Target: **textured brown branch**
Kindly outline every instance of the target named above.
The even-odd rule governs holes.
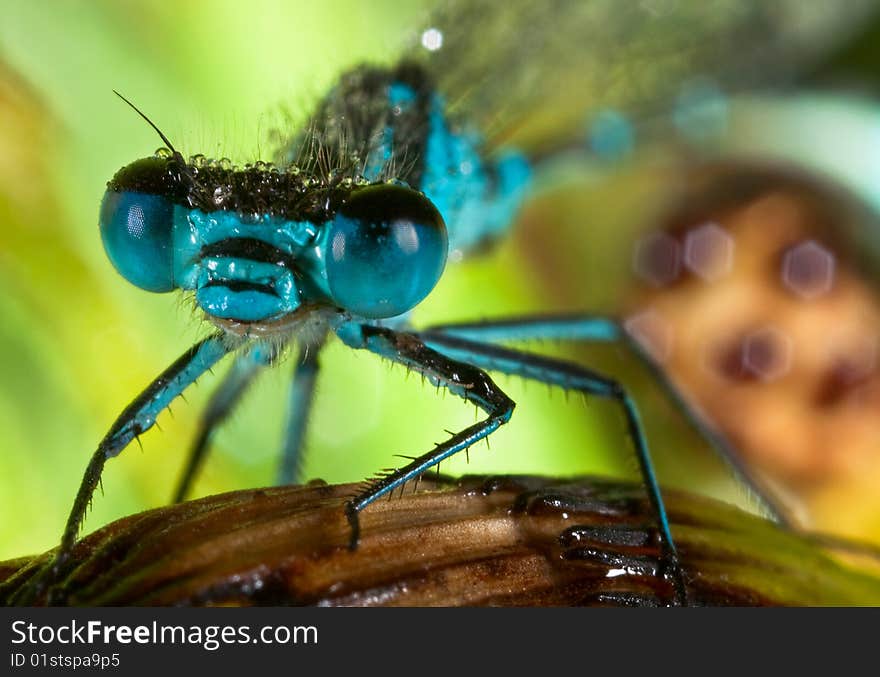
[[[115,522],[82,539],[60,577],[67,603],[79,605],[252,605],[275,604],[363,605],[503,605],[666,604],[673,601],[671,584],[661,573],[657,535],[640,485],[593,478],[570,480],[518,477],[469,477],[450,484],[422,483],[418,491],[372,505],[362,515],[362,539],[355,553],[346,548],[349,533],[342,506],[353,487],[322,485],[239,491],[145,512]],[[667,491],[668,509],[685,570],[690,604],[880,605],[880,580],[838,562],[808,537],[790,534],[763,520],[718,502]],[[52,552],[37,557],[0,563],[3,601],[8,602],[51,558]]]

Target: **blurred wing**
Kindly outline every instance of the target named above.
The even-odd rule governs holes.
[[[559,142],[560,133],[581,131],[590,112],[613,109],[638,119],[667,110],[691,83],[709,80],[726,92],[785,83],[854,33],[878,5],[877,0],[753,0],[554,0],[539,2],[532,0],[451,0],[438,7],[411,38],[408,57],[423,63],[434,74],[439,90],[446,95],[451,112],[477,124],[495,145],[514,141],[524,148],[539,150]]]

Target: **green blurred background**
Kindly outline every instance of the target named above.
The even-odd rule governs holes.
[[[57,543],[88,457],[124,406],[177,356],[211,329],[176,295],[154,295],[136,289],[118,276],[104,256],[97,229],[97,211],[106,181],[122,166],[162,145],[152,129],[111,93],[115,88],[143,109],[185,155],[198,153],[245,162],[271,156],[273,131],[293,128],[342,70],[364,60],[391,62],[423,10],[419,3],[334,1],[321,3],[211,1],[170,3],[156,1],[0,2],[0,391],[0,559],[43,550]],[[587,265],[593,291],[577,298],[592,311],[614,310],[621,281],[628,277],[631,237],[620,228],[636,221],[631,212],[647,209],[629,182],[624,200],[609,200],[604,186],[585,191],[573,174],[522,215],[529,224],[545,223],[567,211],[569,220],[594,228],[592,255],[574,271],[557,270],[551,282],[535,278],[541,264],[529,258],[529,237],[510,238],[489,256],[450,265],[436,291],[416,310],[416,324],[476,319],[539,311],[572,310],[572,298],[548,297],[546,291],[564,285],[569,273],[581,281]],[[335,482],[358,481],[398,461],[393,454],[417,454],[474,420],[474,410],[453,397],[440,397],[399,368],[332,343],[325,352],[308,437],[305,476]],[[623,425],[612,404],[567,397],[540,385],[499,377],[498,381],[519,404],[513,421],[493,435],[490,444],[442,465],[444,472],[612,473],[636,476]],[[143,439],[107,465],[103,483],[84,528],[89,531],[120,516],[168,503],[206,398],[225,370],[226,364],[187,392]],[[272,483],[277,465],[286,392],[293,363],[289,360],[264,375],[238,411],[216,437],[212,453],[195,487],[198,495]],[[747,504],[749,500],[644,378],[632,382],[642,402],[663,481]],[[612,348],[594,353],[608,371],[627,373],[629,363],[621,350]]]

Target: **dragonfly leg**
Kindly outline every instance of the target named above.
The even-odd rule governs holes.
[[[620,406],[625,418],[629,435],[634,445],[637,459],[650,504],[654,513],[660,537],[663,564],[675,590],[676,604],[687,604],[687,593],[678,553],[671,531],[668,518],[637,407],[623,386],[618,382],[576,364],[535,354],[448,335],[434,331],[425,331],[417,334],[426,345],[452,358],[492,371],[498,371],[613,400]]]
[[[378,476],[346,504],[346,512],[351,528],[350,548],[355,549],[359,540],[359,513],[372,502],[409,481],[417,478],[433,466],[485,438],[509,420],[515,406],[514,402],[504,394],[484,371],[465,362],[459,362],[429,348],[412,334],[394,331],[388,328],[350,322],[336,331],[349,347],[368,350],[424,375],[432,384],[445,387],[454,394],[476,405],[487,414],[486,418],[452,436],[447,440],[403,467]]]
[[[17,604],[28,604],[30,600],[49,588],[49,603],[63,603],[63,591],[50,589],[69,559],[80,529],[107,460],[117,455],[134,439],[152,427],[158,415],[179,395],[199,377],[227,354],[238,347],[220,332],[203,340],[193,346],[155,379],[136,399],[129,404],[117,419],[93,455],[87,467],[65,527],[59,548],[47,570],[36,576],[34,583],[23,588],[22,593],[26,598],[12,600]]]
[[[577,342],[619,342],[632,352],[686,420],[709,444],[718,457],[726,464],[734,476],[757,502],[759,509],[769,518],[787,529],[795,528],[786,510],[776,499],[773,494],[745,465],[735,447],[685,396],[653,358],[622,326],[617,319],[605,316],[580,314],[570,315],[528,317],[435,326],[425,331],[481,342],[498,343],[506,341],[538,339],[563,340]]]
[[[218,428],[237,405],[246,391],[262,368],[270,364],[275,358],[278,351],[271,347],[258,344],[247,351],[237,356],[233,365],[217,389],[213,393],[201,418],[196,437],[190,451],[187,463],[178,483],[173,500],[176,504],[183,501],[189,493],[196,475],[205,459],[211,439]]]
[[[282,485],[293,484],[298,480],[301,470],[302,451],[308,419],[312,404],[319,365],[318,355],[323,345],[323,338],[319,342],[301,344],[289,396],[282,458],[277,477],[277,484]]]

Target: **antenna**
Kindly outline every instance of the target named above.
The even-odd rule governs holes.
[[[112,91],[127,104],[155,130],[162,140],[175,155],[179,156],[181,155],[173,146],[170,141],[158,127],[139,109],[130,101],[116,90]]]

